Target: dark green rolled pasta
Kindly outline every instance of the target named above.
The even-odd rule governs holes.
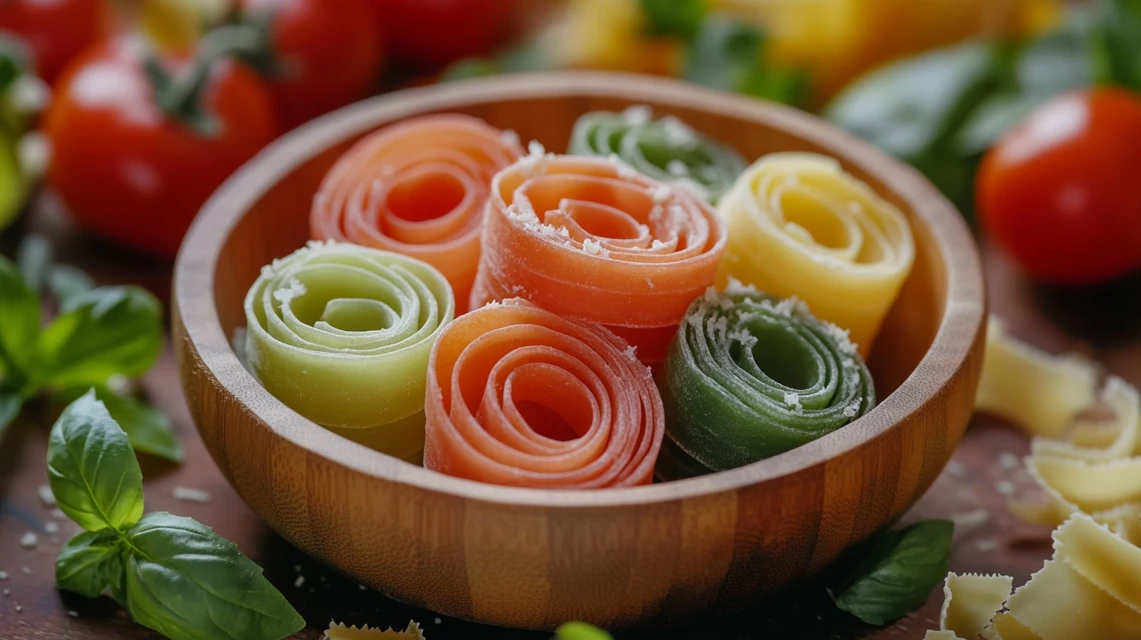
[[[653,121],[649,107],[631,107],[622,113],[593,112],[583,115],[576,123],[569,146],[569,154],[606,157],[614,156],[643,174],[658,181],[684,184],[715,204],[745,169],[745,162],[734,150],[695,131],[672,115]]]
[[[872,377],[845,332],[812,316],[805,306],[796,299],[783,300],[734,283],[726,294],[711,291],[691,305],[657,377],[666,412],[667,441],[657,468],[660,478],[669,479],[738,467],[791,450],[849,424],[872,408],[875,402]]]

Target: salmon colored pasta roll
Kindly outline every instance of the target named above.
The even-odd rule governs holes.
[[[344,436],[394,456],[417,461],[423,447],[425,370],[431,350],[443,326],[454,318],[454,298],[445,278],[428,264],[397,254],[349,244],[312,242],[306,247],[265,267],[246,296],[244,306],[247,323],[244,349],[248,368],[269,392],[300,414]]]
[[[471,301],[472,309],[494,300],[519,296],[568,319],[604,324],[636,347],[639,358],[648,365],[660,361],[691,301],[713,282],[726,241],[725,226],[710,206],[686,189],[649,179],[625,164],[604,159],[533,154],[500,172],[494,179],[484,227],[483,252]]]
[[[446,327],[430,355],[425,411],[427,420],[424,466],[443,473],[493,484],[552,489],[592,489],[649,484],[665,431],[662,401],[648,369],[637,360],[628,344],[601,326],[569,321],[523,300],[511,299],[469,312]]]
[[[496,129],[478,119],[461,115],[433,115],[415,118],[386,127],[361,140],[339,159],[324,179],[314,199],[310,220],[312,238],[344,241],[407,255],[427,262],[442,272],[452,286],[461,313],[468,300],[480,253],[480,229],[492,177],[523,154],[515,133]]]
[[[719,210],[730,231],[719,283],[723,286],[732,277],[779,297],[796,296],[806,302],[814,315],[848,330],[863,357],[867,355],[914,262],[915,248],[911,229],[900,210],[877,195],[867,185],[843,171],[838,162],[830,157],[805,153],[778,153],[761,158],[739,178],[730,192],[720,201]]]

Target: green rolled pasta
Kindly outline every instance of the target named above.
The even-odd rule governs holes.
[[[738,467],[788,451],[845,426],[871,409],[876,400],[871,375],[845,331],[812,316],[805,305],[794,298],[782,300],[734,282],[724,294],[712,290],[692,304],[657,376],[666,412],[667,441],[658,464],[658,476],[671,479]]]
[[[746,168],[745,162],[734,150],[695,131],[677,118],[670,116],[654,120],[648,106],[630,107],[622,113],[592,112],[581,116],[574,127],[568,153],[572,155],[615,157],[641,173],[658,181],[684,185],[715,204]]]
[[[343,243],[310,242],[306,247],[263,268],[244,300],[247,325],[245,351],[246,365],[268,391],[298,413],[338,433],[389,454],[406,459],[417,459],[423,448],[426,374],[429,354],[443,326],[454,318],[455,306],[452,290],[442,274],[424,262],[394,253]]]

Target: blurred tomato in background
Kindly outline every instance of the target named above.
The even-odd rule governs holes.
[[[485,54],[501,43],[509,34],[516,11],[523,4],[523,0],[368,0],[374,4],[379,24],[389,43],[393,56],[430,66],[440,66],[465,57]],[[543,0],[527,0],[537,4]]]
[[[200,206],[227,177],[279,133],[275,106],[269,89],[253,70],[232,59],[188,61],[184,56],[166,55],[155,62],[170,75],[167,84],[156,80],[154,68],[147,70],[148,46],[138,37],[120,37],[88,51],[56,85],[54,101],[45,119],[45,129],[54,151],[47,178],[81,226],[135,250],[172,258]]]
[[[67,64],[85,49],[110,33],[112,12],[107,0],[2,0],[0,4],[0,29],[19,35],[31,52],[38,75],[47,82],[54,81]]]

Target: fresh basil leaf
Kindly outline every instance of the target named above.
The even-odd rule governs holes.
[[[233,543],[218,536],[209,528],[191,519],[159,512],[148,514],[127,533],[130,551],[126,564],[126,606],[135,621],[175,640],[254,640],[283,638],[303,628],[305,621],[263,575],[261,568],[244,556]]]
[[[895,620],[923,605],[934,588],[943,581],[949,568],[951,540],[954,527],[952,522],[944,520],[933,520],[916,523],[900,531],[884,533],[872,544],[862,564],[848,586],[836,596],[835,600],[838,607],[869,624],[882,625]]]
[[[162,347],[162,322],[161,305],[151,294],[140,288],[131,286],[97,288],[71,298],[64,313],[58,316],[40,335],[39,353],[46,370],[44,382],[52,387],[63,388],[101,384],[114,374],[135,378],[146,372],[157,359]]]
[[[928,53],[891,64],[864,77],[839,95],[825,110],[825,116],[832,122],[898,157],[911,161],[924,155],[953,128],[952,115],[972,108],[978,88],[992,81],[996,73],[996,54],[989,44],[969,43]]]
[[[580,622],[568,622],[558,627],[556,630],[555,640],[612,640],[612,636],[603,630],[588,624]]]
[[[49,273],[47,287],[56,298],[61,309],[73,309],[75,305],[75,298],[95,288],[95,284],[91,277],[80,269],[67,265],[55,265]]]
[[[15,390],[0,388],[0,435],[12,423],[19,414],[23,404],[23,399],[19,392]]]
[[[17,255],[17,264],[26,284],[34,291],[41,291],[46,281],[47,274],[52,264],[52,247],[45,237],[38,234],[30,234],[23,239],[18,248]]]
[[[96,386],[95,390],[97,398],[104,403],[111,416],[125,431],[134,450],[157,456],[173,462],[181,462],[184,457],[184,450],[174,433],[170,418],[163,412],[156,408],[145,404],[133,396],[119,393],[105,386]]]
[[[56,584],[59,589],[76,592],[86,597],[93,598],[98,596],[108,589],[121,594],[123,588],[124,568],[122,557],[123,546],[120,534],[112,529],[104,529],[96,532],[84,532],[75,536],[64,545],[56,562]]]
[[[0,363],[0,371],[8,381],[23,379],[28,373],[34,358],[34,345],[40,332],[41,314],[38,295],[27,284],[16,266],[5,257],[0,256],[0,311]]]
[[[1097,80],[1104,84],[1113,84],[1141,91],[1141,0],[1101,0],[1097,6],[1099,10],[1098,25],[1093,38],[1093,48]]]
[[[127,436],[110,415],[103,403],[97,400],[93,389],[69,405],[52,428],[47,455],[50,486],[60,509],[87,531],[97,531],[108,527],[122,531],[138,522],[143,510],[143,491],[141,470]]]
[[[640,6],[646,21],[646,30],[650,35],[659,36],[673,36],[689,39],[695,36],[708,12],[708,6],[706,0],[640,0]]]

